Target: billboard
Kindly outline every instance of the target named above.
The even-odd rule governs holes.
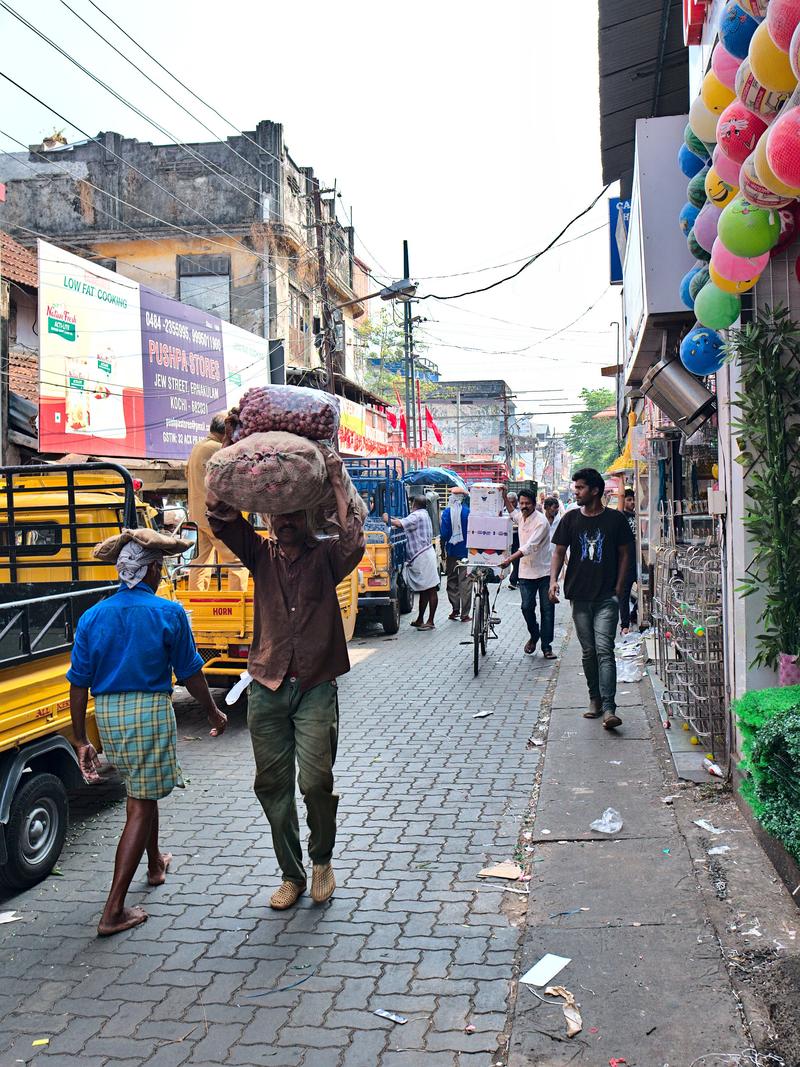
[[[46,452],[179,460],[187,458],[194,444],[206,437],[212,414],[228,411],[251,385],[270,383],[269,342],[199,309],[188,306],[48,243],[39,240],[40,406],[39,418],[40,450]]]

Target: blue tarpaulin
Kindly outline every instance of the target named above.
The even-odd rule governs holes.
[[[442,485],[460,488],[467,491],[466,483],[457,473],[449,469],[441,467],[425,467],[407,473],[402,480],[408,485]]]

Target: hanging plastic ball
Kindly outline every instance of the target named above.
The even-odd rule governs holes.
[[[784,197],[774,193],[759,181],[755,167],[755,152],[741,166],[739,179],[740,191],[747,201],[754,205],[765,209],[772,210],[783,208],[792,202],[792,198]]]
[[[730,90],[734,90],[736,76],[741,60],[728,52],[722,44],[718,42],[712,54],[711,61],[711,69],[719,81]]]
[[[719,40],[729,54],[741,60],[747,56],[750,41],[759,25],[740,5],[731,0],[724,9],[720,17],[719,28]]]
[[[721,152],[740,165],[754,150],[759,139],[768,127],[766,122],[743,105],[737,98],[721,113],[717,126],[717,141]]]
[[[757,282],[759,276],[744,280],[738,281],[731,281],[722,277],[716,269],[712,260],[708,267],[710,279],[718,288],[725,292],[739,295],[751,289]]]
[[[699,213],[699,209],[690,203],[686,203],[679,214],[679,227],[686,237],[692,228]]]
[[[706,263],[710,261],[710,253],[700,245],[696,238],[693,229],[687,237],[687,247],[693,259]]]
[[[719,469],[718,464],[714,463],[711,469],[713,479],[717,479],[719,475]]]
[[[789,49],[789,60],[794,74],[800,81],[800,24],[795,30],[792,36]]]
[[[729,159],[716,145],[712,156],[711,169],[722,181],[733,187],[737,187],[739,174],[740,165],[734,160]]]
[[[688,723],[684,722],[683,724],[682,722],[682,729],[687,732],[688,732],[690,728]]]
[[[791,92],[797,84],[797,78],[794,73],[787,52],[778,48],[771,38],[767,22],[763,22],[757,28],[750,43],[748,57],[752,73],[765,88],[777,92]]]
[[[731,184],[721,178],[713,167],[705,173],[703,190],[707,199],[714,205],[721,209],[731,202],[737,194],[738,188],[735,184]],[[697,178],[691,180],[697,181]]]
[[[767,137],[766,153],[769,166],[779,181],[790,187],[800,187],[800,107],[792,107],[781,114],[774,122]]]
[[[766,14],[770,0],[737,0],[744,11],[758,21],[763,20]]]
[[[736,82],[736,97],[745,107],[768,123],[772,121],[788,98],[789,93],[777,93],[765,88],[753,74],[748,60],[744,60],[737,73]]]
[[[698,214],[693,227],[695,238],[703,249],[710,253],[717,235],[718,222],[722,209],[708,200]]]
[[[694,307],[694,301],[690,291],[690,284],[692,280],[702,269],[698,266],[694,266],[683,277],[680,284],[680,297],[683,304],[688,310],[693,311]]]
[[[702,377],[715,373],[722,366],[725,357],[723,340],[715,331],[698,325],[693,328],[683,339],[680,349],[680,359],[684,366],[692,373]]]
[[[716,125],[718,116],[707,108],[701,97],[697,96],[690,107],[689,116],[689,123],[694,134],[705,143],[714,142],[716,133]]]
[[[698,737],[694,736],[689,740],[691,744],[696,746],[700,744],[700,741]]]
[[[697,295],[694,311],[697,319],[700,324],[713,330],[721,330],[730,328],[737,320],[741,312],[741,301],[738,296],[722,290],[713,283],[709,281]]]
[[[696,155],[683,143],[678,150],[678,163],[682,172],[688,179],[692,178],[703,169],[705,165],[701,159]]]
[[[735,91],[724,85],[713,72],[709,71],[704,77],[701,88],[701,97],[706,107],[715,114],[720,114],[736,96]]]
[[[719,239],[730,252],[743,257],[756,257],[770,251],[775,245],[780,235],[780,220],[776,212],[763,209],[751,204],[741,196],[737,196],[723,211],[719,219],[718,228]]]
[[[753,157],[755,171],[759,181],[773,193],[794,199],[800,196],[800,188],[794,188],[779,180],[773,171],[768,160],[767,149],[768,137],[762,137],[757,144]]]
[[[777,48],[784,52],[789,52],[793,34],[800,23],[800,0],[771,0],[766,13],[766,24],[771,38]]]
[[[756,257],[740,257],[729,251],[718,236],[712,249],[711,263],[721,276],[731,281],[745,281],[759,276],[767,266],[770,257],[768,252]]]
[[[684,130],[684,142],[689,149],[706,163],[708,162],[710,157],[709,152],[704,142],[699,139],[693,132],[688,122]]]
[[[705,167],[694,176],[689,182],[687,186],[687,200],[696,207],[700,209],[706,201],[707,197],[705,189],[705,181],[709,168]]]
[[[710,274],[707,266],[703,266],[697,272],[691,280],[689,284],[689,293],[692,303],[692,311],[694,308],[694,303],[699,293],[702,289],[710,280]]]
[[[701,637],[705,636],[705,628],[701,626],[697,626],[693,631],[695,635]]]

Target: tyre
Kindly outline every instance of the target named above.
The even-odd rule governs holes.
[[[394,635],[398,633],[400,626],[400,604],[399,600],[396,596],[389,605],[382,607],[380,616],[382,627],[386,635]]]
[[[400,578],[398,581],[398,592],[400,611],[401,615],[409,614],[414,608],[414,594],[409,588],[404,579]]]
[[[483,633],[484,621],[483,615],[484,607],[483,596],[477,595],[473,599],[473,661],[474,675],[478,676],[480,665],[481,638]]]
[[[68,822],[68,801],[64,784],[57,776],[47,773],[35,774],[31,776],[25,775],[12,801],[9,820],[6,827],[7,863],[0,871],[0,883],[13,888],[22,889],[35,885],[49,874],[57,862],[65,840]]]
[[[487,639],[490,621],[490,607],[488,591],[485,591],[482,608],[482,624],[480,640],[480,652],[485,657],[487,649]]]

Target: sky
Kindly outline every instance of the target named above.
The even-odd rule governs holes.
[[[341,190],[341,220],[353,212],[357,253],[382,276],[402,276],[402,240],[409,241],[411,275],[420,282],[418,295],[457,293],[496,281],[520,265],[466,274],[538,252],[602,192],[599,140],[596,3],[550,4],[537,0],[407,0],[402,4],[309,0],[301,4],[228,0],[226,4],[202,6],[188,0],[95,0],[6,0],[10,5],[139,109],[184,142],[211,139],[208,133],[109,49],[69,8],[95,26],[221,137],[234,131],[168,80],[165,66],[245,132],[264,118],[283,123],[285,143],[295,160]],[[564,235],[563,242],[511,281],[491,291],[448,302],[425,299],[413,310],[426,318],[417,335],[446,379],[505,378],[513,391],[517,410],[562,430],[570,423],[568,411],[577,408],[580,388],[611,384],[598,369],[616,362],[616,328],[609,323],[620,318],[620,289],[608,285],[607,195]],[[1,8],[2,71],[92,135],[110,130],[160,144],[169,138],[88,78]],[[27,145],[64,126],[65,122],[0,78],[1,129]],[[102,8],[161,62],[151,65],[97,10]],[[0,150],[19,151],[19,146],[0,134]],[[74,127],[66,125],[67,140],[84,139]]]

